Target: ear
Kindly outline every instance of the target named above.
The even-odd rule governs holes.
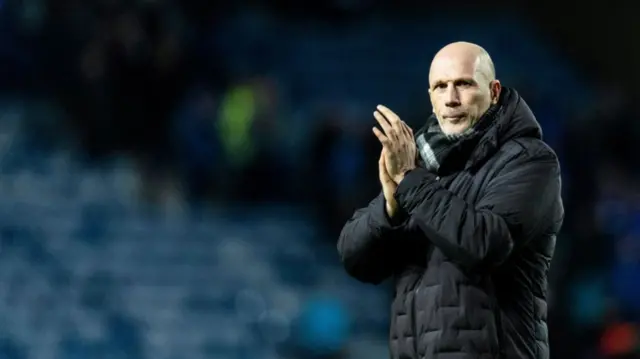
[[[495,80],[490,83],[491,98],[491,103],[493,104],[497,104],[498,100],[499,100],[502,87],[500,81],[499,80]]]

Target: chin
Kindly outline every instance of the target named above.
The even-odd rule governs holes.
[[[457,124],[447,123],[441,126],[442,132],[447,135],[456,135],[461,133],[467,130],[470,126],[468,122],[463,122],[465,123],[455,123]]]

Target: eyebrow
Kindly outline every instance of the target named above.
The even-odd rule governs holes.
[[[462,77],[458,78],[450,80],[439,80],[433,83],[435,84],[431,85],[431,88],[433,88],[439,85],[444,84],[451,81],[456,82],[464,81],[469,82],[473,84],[477,84],[477,81],[472,77]]]

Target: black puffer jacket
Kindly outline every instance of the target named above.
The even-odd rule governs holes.
[[[548,335],[546,320],[547,275],[564,213],[561,197],[560,167],[554,151],[543,142],[541,130],[530,109],[516,91],[505,88],[492,124],[476,138],[472,146],[461,144],[461,148],[468,147],[446,173],[433,174],[421,167],[407,173],[395,196],[406,217],[399,223],[390,223],[385,212],[384,198],[380,195],[365,208],[358,210],[343,228],[338,245],[340,256],[349,274],[362,281],[376,284],[392,276],[397,284],[391,310],[390,349],[391,357],[397,359],[437,358],[443,359],[500,358],[549,358]]]

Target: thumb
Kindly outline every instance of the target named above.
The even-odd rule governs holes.
[[[380,180],[383,184],[392,180],[390,176],[387,171],[386,167],[385,154],[384,149],[381,153],[380,158],[378,162],[379,166],[379,176]]]

